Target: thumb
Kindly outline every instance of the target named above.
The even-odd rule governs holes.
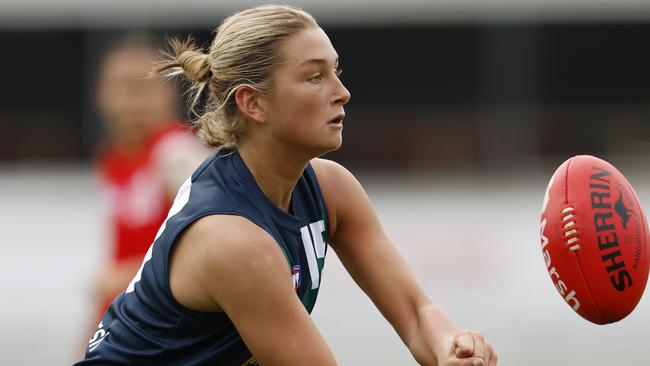
[[[464,333],[457,336],[454,341],[454,345],[453,349],[454,355],[458,358],[464,358],[472,356],[474,352],[474,341],[472,336],[468,333]]]

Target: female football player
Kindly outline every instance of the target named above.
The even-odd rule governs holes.
[[[382,229],[365,192],[354,176],[341,165],[317,157],[341,147],[345,105],[351,96],[339,79],[340,68],[337,54],[324,31],[308,13],[291,7],[270,5],[251,8],[227,18],[218,29],[208,55],[189,42],[174,41],[172,57],[155,71],[164,75],[186,75],[193,83],[196,104],[202,92],[207,92],[207,102],[198,119],[200,137],[210,146],[220,148],[183,184],[138,273],[123,294],[114,301],[91,338],[83,364],[254,365],[336,365],[335,358],[309,316],[318,294],[323,262],[329,246],[335,250],[349,272],[399,334],[417,362],[423,365],[496,365],[497,358],[490,344],[479,332],[457,330],[443,310],[429,300]]]

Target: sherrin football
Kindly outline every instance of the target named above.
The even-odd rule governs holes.
[[[631,313],[638,303],[646,286],[649,266],[648,229],[646,218],[637,196],[625,177],[612,164],[592,156],[583,155],[570,158],[559,167],[550,180],[544,199],[540,235],[544,262],[553,283],[566,303],[582,317],[596,324],[605,324],[619,321]]]

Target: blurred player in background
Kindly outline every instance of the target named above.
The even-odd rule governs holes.
[[[121,37],[107,51],[100,65],[96,88],[96,102],[107,132],[107,138],[99,148],[98,169],[101,191],[108,210],[110,245],[108,256],[94,283],[98,316],[100,317],[114,298],[125,289],[135,274],[158,229],[164,220],[176,192],[182,183],[208,154],[194,134],[179,118],[179,94],[173,83],[163,83],[158,79],[148,78],[148,73],[160,56],[157,45],[145,35],[138,34]]]
[[[444,311],[430,301],[383,230],[363,188],[349,171],[334,162],[316,158],[342,144],[343,110],[351,95],[341,82],[338,56],[325,33],[308,13],[286,6],[259,6],[228,17],[219,28],[208,55],[189,42],[173,41],[174,55],[157,70],[167,75],[187,75],[198,94],[204,87],[210,93],[205,112],[199,119],[199,135],[211,146],[221,148],[182,184],[168,217],[127,290],[112,303],[87,345],[86,359],[79,365],[216,365],[313,366],[336,365],[335,358],[310,317],[318,292],[328,243],[335,250],[348,271],[384,315],[420,364],[435,366],[496,366],[496,356],[491,346],[479,332],[457,330]]]

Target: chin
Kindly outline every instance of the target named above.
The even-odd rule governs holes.
[[[342,136],[338,135],[340,136],[335,140],[331,141],[330,142],[327,147],[325,152],[323,153],[334,151],[339,149],[342,145]]]
[[[313,151],[310,155],[314,157],[319,157],[326,154],[326,153],[338,150],[342,145],[342,142],[339,138],[339,141],[332,141],[328,143],[322,144],[318,146],[312,146]]]

